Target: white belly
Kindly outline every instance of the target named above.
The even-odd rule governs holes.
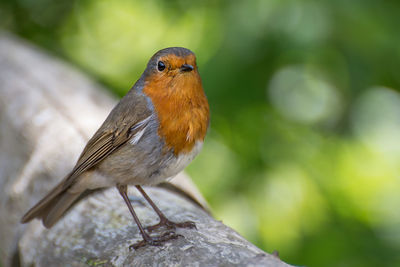
[[[185,168],[195,157],[200,151],[203,145],[203,141],[197,141],[194,146],[192,150],[188,153],[179,155],[178,157],[174,157],[168,160],[167,167],[163,168],[160,172],[156,177],[151,177],[151,182],[152,184],[156,184],[164,180],[167,180],[172,178],[175,176]]]

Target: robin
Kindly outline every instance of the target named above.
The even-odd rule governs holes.
[[[163,226],[173,230],[177,227],[195,228],[195,224],[190,221],[179,223],[170,221],[156,206],[143,189],[141,185],[154,185],[173,177],[185,168],[201,150],[209,123],[209,106],[204,92],[196,63],[195,53],[185,48],[179,47],[171,47],[159,51],[150,59],[144,72],[128,93],[120,100],[94,135],[87,143],[75,166],[69,174],[41,200],[24,215],[20,222],[26,223],[35,218],[41,219],[45,227],[50,228],[59,220],[70,207],[91,191],[101,188],[116,186],[129,209],[144,239],[129,248],[136,248],[146,245],[160,245],[164,242],[178,236],[172,230],[163,235],[151,236],[145,231],[136,214],[127,196],[127,185],[134,185],[148,202],[160,218],[160,223],[146,228],[150,231]]]

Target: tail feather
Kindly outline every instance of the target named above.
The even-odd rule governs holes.
[[[34,206],[22,217],[21,222],[22,223],[26,223],[30,221],[35,218],[41,218],[46,214],[47,214],[49,209],[51,208],[54,201],[59,195],[63,190],[63,186],[61,182],[59,185],[58,185],[54,188],[42,199]]]
[[[65,191],[59,195],[57,201],[55,201],[55,203],[48,211],[42,218],[43,224],[46,228],[50,228],[51,227],[59,220],[75,201],[80,195],[80,193],[70,193],[67,191]]]
[[[80,193],[69,193],[68,188],[64,188],[63,183],[60,183],[47,195],[41,200],[24,215],[21,220],[21,223],[26,223],[30,221],[35,218],[42,219],[43,223],[45,227],[49,228],[55,224],[62,216],[80,195]]]

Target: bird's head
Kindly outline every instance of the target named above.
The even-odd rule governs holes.
[[[201,80],[198,71],[195,54],[188,49],[181,47],[169,47],[171,48],[166,48],[159,51],[149,60],[147,67],[144,73],[145,83],[153,86],[161,91],[160,93],[178,93],[183,94],[190,93],[194,90],[195,91],[202,90]]]

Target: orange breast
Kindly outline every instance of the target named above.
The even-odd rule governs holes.
[[[169,76],[153,76],[146,80],[143,91],[152,101],[159,119],[160,126],[158,132],[161,138],[163,138],[168,148],[173,149],[175,155],[190,152],[197,141],[203,141],[209,124],[209,106],[202,87],[201,79],[196,70],[191,73],[179,74],[173,77]]]

